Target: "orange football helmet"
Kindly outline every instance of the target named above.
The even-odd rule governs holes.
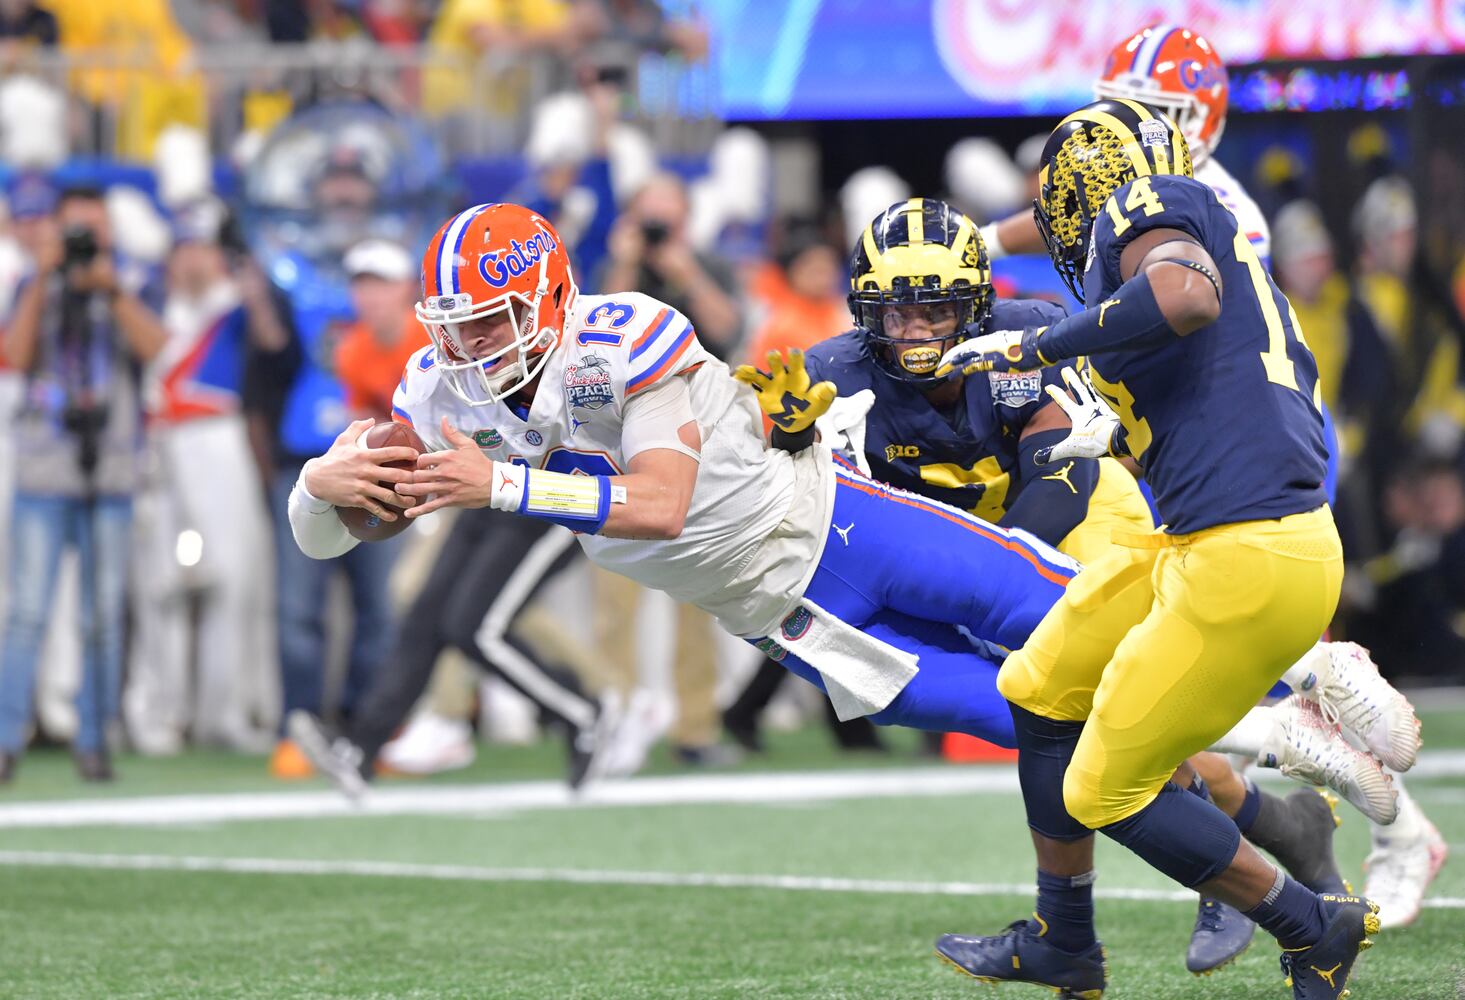
[[[478,205],[459,212],[444,223],[429,242],[423,260],[423,296],[415,311],[435,345],[437,365],[451,391],[469,405],[482,406],[504,399],[529,384],[542,371],[561,341],[566,315],[578,292],[562,240],[546,219],[520,205],[501,203]],[[474,357],[460,331],[466,322],[506,312],[515,335],[508,344],[485,357]]]
[[[1224,129],[1230,85],[1225,65],[1205,38],[1190,29],[1167,24],[1148,27],[1117,45],[1109,55],[1104,71],[1094,87],[1095,97],[1137,100],[1164,111],[1175,121],[1190,144],[1192,159],[1197,165],[1214,151]]]

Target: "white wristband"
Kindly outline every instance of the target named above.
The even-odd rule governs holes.
[[[989,262],[1001,259],[1009,255],[998,234],[998,224],[996,221],[980,227],[978,231],[988,252]]]
[[[490,504],[494,509],[517,512],[521,509],[529,470],[525,466],[509,463],[494,461],[493,465]]]

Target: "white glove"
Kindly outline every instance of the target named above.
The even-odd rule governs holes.
[[[823,442],[833,450],[845,453],[866,476],[871,474],[864,448],[866,425],[866,416],[875,403],[875,394],[867,388],[850,396],[838,396],[826,412],[816,419],[815,425]]]
[[[1099,458],[1115,453],[1115,445],[1122,441],[1122,428],[1118,416],[1094,388],[1087,367],[1080,375],[1070,366],[1064,366],[1062,376],[1072,395],[1050,385],[1045,390],[1071,420],[1072,428],[1068,436],[1056,445],[1038,451],[1033,457],[1038,465],[1074,458]]]

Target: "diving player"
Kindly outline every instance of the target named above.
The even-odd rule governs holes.
[[[1143,29],[1113,47],[1094,87],[1095,98],[1127,98],[1160,109],[1174,120],[1189,143],[1195,179],[1210,187],[1222,205],[1232,212],[1265,269],[1270,270],[1271,237],[1268,222],[1255,201],[1214,156],[1226,124],[1230,85],[1224,62],[1204,37],[1180,25],[1160,24]],[[1372,847],[1365,893],[1379,903],[1382,922],[1391,929],[1414,921],[1425,893],[1448,848],[1405,787],[1397,760],[1390,766],[1398,801],[1398,820],[1385,825],[1370,817]],[[1368,675],[1376,672],[1362,648],[1337,642],[1296,665],[1282,678],[1290,687],[1327,706],[1338,693],[1373,683]],[[1022,212],[981,229],[993,260],[1012,254],[1034,254],[1046,251],[1031,212]],[[1253,786],[1233,777],[1225,760],[1203,758],[1196,763],[1219,801],[1230,811],[1245,807]],[[1403,745],[1412,738],[1412,722],[1396,711],[1392,736]],[[1336,438],[1327,425],[1324,434],[1329,447],[1330,484],[1336,481]]]
[[[984,519],[1027,530],[1083,563],[1100,558],[1114,531],[1143,535],[1153,529],[1152,517],[1132,475],[1113,458],[1073,458],[1046,467],[1036,464],[1035,452],[1063,441],[1071,425],[1061,406],[1043,396],[1043,385],[1059,384],[1057,368],[1022,374],[983,373],[938,380],[935,359],[961,339],[989,330],[1058,322],[1065,311],[1046,302],[994,299],[984,247],[969,236],[976,229],[970,219],[938,200],[914,198],[890,207],[865,228],[852,258],[850,305],[857,329],[811,347],[802,361],[811,381],[832,381],[841,397],[818,423],[828,444],[847,450],[876,479],[971,511]],[[1318,742],[1309,728],[1294,734],[1298,713],[1290,707],[1253,711],[1266,740],[1247,753],[1320,784],[1350,774],[1345,794],[1368,805],[1367,791],[1376,794],[1375,808],[1392,808],[1391,794],[1376,761],[1337,738]],[[1298,879],[1318,891],[1344,891],[1329,847],[1335,819],[1326,800],[1304,791],[1284,800],[1252,788],[1258,821],[1247,824],[1249,840],[1275,853]],[[1227,925],[1213,907],[1203,908],[1186,962],[1193,972],[1212,971],[1244,950],[1252,934]],[[757,384],[761,378],[747,365],[734,376]]]
[[[730,632],[757,642],[791,669],[822,686],[841,715],[925,729],[966,732],[1011,747],[1011,715],[995,687],[996,661],[980,654],[954,626],[1001,647],[1020,646],[1077,571],[1076,564],[1037,539],[839,470],[824,447],[793,455],[765,448],[759,406],[699,344],[687,318],[644,294],[579,295],[558,235],[543,218],[517,205],[478,205],[449,218],[430,243],[424,259],[424,298],[417,309],[434,342],[411,360],[393,407],[436,451],[418,457],[415,473],[381,465],[403,455],[367,453],[345,439],[306,465],[291,497],[291,525],[302,551],[321,559],[356,545],[335,513],[335,505],[364,506],[384,519],[418,517],[444,506],[493,507],[573,528],[592,561],[713,613]],[[833,390],[812,395],[813,407],[787,422],[799,431],[830,403]]]
[[[1136,458],[1153,490],[1165,528],[1149,535],[1123,537],[1079,576],[1024,646],[1005,661],[998,685],[1012,703],[1025,799],[1043,871],[1082,876],[1092,830],[1105,832],[1173,879],[1232,905],[1278,938],[1294,997],[1338,997],[1358,953],[1378,926],[1377,905],[1359,897],[1315,894],[1260,858],[1220,810],[1169,780],[1177,767],[1233,726],[1325,629],[1336,606],[1342,573],[1341,548],[1322,487],[1327,457],[1315,398],[1316,368],[1283,295],[1273,286],[1249,240],[1210,190],[1192,178],[1188,143],[1173,122],[1136,101],[1105,99],[1080,109],[1061,121],[1044,148],[1035,216],[1056,269],[1087,309],[1056,324],[983,334],[948,351],[938,372],[1023,372],[1086,355],[1093,386],[1117,417],[1074,380],[1080,401],[1059,400],[1076,420],[1066,443],[1094,457],[1121,452]],[[1063,906],[1064,931],[1022,920],[996,938],[943,937],[937,949],[959,969],[982,975],[1094,949],[1091,912]]]

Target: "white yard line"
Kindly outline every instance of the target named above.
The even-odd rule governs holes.
[[[1020,791],[1013,765],[793,773],[753,773],[652,777],[602,782],[577,795],[560,782],[542,781],[476,785],[393,786],[372,788],[362,801],[354,804],[333,790],[162,796],[22,802],[0,805],[0,829],[118,825],[173,826],[204,823],[370,816],[417,815],[477,816],[529,810],[716,804],[789,804],[896,797],[947,797]],[[1409,777],[1465,776],[1465,751],[1433,751],[1423,753]],[[1254,768],[1250,773],[1263,780],[1285,781],[1275,772]]]
[[[425,815],[476,815],[517,810],[703,804],[794,803],[848,799],[941,796],[1019,791],[1015,767],[940,768],[651,777],[599,783],[578,796],[560,782],[540,781],[471,786],[374,787],[360,803],[351,803],[335,791],[223,794],[29,802],[0,806],[0,828],[114,825],[174,825],[190,823],[350,816]]]
[[[205,872],[213,873],[408,878],[455,881],[548,883],[701,888],[743,888],[817,892],[960,896],[1032,896],[1033,886],[1021,884],[861,879],[816,876],[548,868],[505,868],[360,860],[326,860],[9,851],[0,851],[0,865],[92,869]],[[1094,895],[1100,899],[1194,903],[1195,893],[1184,891],[1095,886]],[[1438,897],[1425,900],[1425,908],[1465,909],[1465,897]]]

